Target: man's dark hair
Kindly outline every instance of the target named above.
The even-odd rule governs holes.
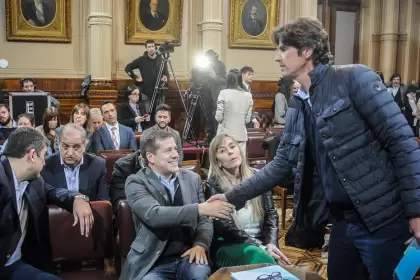
[[[16,122],[18,122],[20,118],[24,117],[28,119],[32,126],[34,126],[34,115],[32,114],[23,113],[17,116],[19,117],[16,118]]]
[[[169,105],[162,103],[160,104],[156,107],[156,113],[160,111],[166,111],[170,113],[171,113],[171,107]]]
[[[20,127],[10,134],[8,138],[8,143],[3,153],[5,155],[14,158],[23,158],[31,149],[35,149],[38,156],[40,155],[42,150],[47,146],[47,140],[45,136],[38,132],[34,129],[29,127]]]
[[[154,40],[148,39],[145,43],[145,48],[147,48],[147,45],[150,44],[154,44],[156,47],[156,44]]]
[[[111,104],[114,106],[115,109],[116,107],[114,103],[115,102],[110,101],[106,101],[104,102],[100,105],[101,114],[102,112],[103,114],[102,108],[104,105]]]
[[[390,77],[390,81],[391,83],[393,79],[396,78],[400,78],[400,82],[401,80],[401,75],[399,73],[395,73],[391,75],[393,76]]]
[[[20,80],[20,84],[21,88],[22,88],[25,82],[32,82],[33,85],[36,86],[36,84],[33,78],[26,77],[28,78],[23,78]]]
[[[330,48],[328,34],[322,25],[322,23],[315,19],[307,18],[299,18],[276,28],[273,32],[273,41],[278,45],[283,45],[287,47],[292,47],[296,48],[299,56],[301,55],[304,48],[313,48],[312,59],[314,66],[321,64],[331,64],[333,57],[330,51]]]
[[[240,70],[242,74],[245,74],[249,72],[250,73],[254,73],[254,71],[252,67],[248,66],[245,66]]]
[[[170,138],[173,138],[173,135],[169,132],[162,130],[155,130],[150,133],[146,138],[140,140],[140,152],[142,156],[145,161],[146,165],[148,164],[147,157],[146,159],[146,154],[149,153],[155,154],[156,152],[159,148],[160,147],[157,142],[163,140]]]
[[[10,110],[8,106],[4,104],[0,104],[0,108],[4,107],[4,109],[5,107],[10,114]]]

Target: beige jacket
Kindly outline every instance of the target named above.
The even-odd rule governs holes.
[[[239,141],[248,141],[246,124],[250,122],[252,114],[253,104],[252,94],[249,92],[233,89],[225,89],[220,92],[217,103],[217,108],[215,117],[219,124],[217,130],[217,134],[227,134]]]

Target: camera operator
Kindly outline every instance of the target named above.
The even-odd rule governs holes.
[[[146,110],[149,110],[150,104],[151,99],[152,99],[160,68],[162,61],[162,55],[156,51],[156,45],[154,40],[147,40],[145,44],[146,50],[143,55],[139,57],[127,65],[125,68],[126,73],[134,80],[136,81],[136,85],[141,88],[141,99],[144,103]],[[160,82],[168,84],[169,76],[167,67],[165,64],[162,77]],[[164,97],[163,92],[161,92],[162,96],[156,99],[164,103]],[[151,113],[152,117],[158,102],[155,102]],[[134,74],[134,69],[138,69],[139,75]]]
[[[30,93],[35,92],[44,92],[41,90],[36,90],[36,83],[34,79],[30,78],[23,78],[20,80],[20,84],[22,92],[26,92]],[[60,110],[60,102],[55,98],[48,93],[48,94],[50,98],[50,105],[56,107],[59,112]]]
[[[203,103],[204,103],[203,114],[206,120],[207,126],[207,140],[206,142],[210,143],[216,133],[217,127],[217,123],[215,119],[216,106],[218,97],[221,90],[225,88],[226,80],[226,67],[224,63],[218,59],[218,54],[213,50],[208,50],[205,54],[209,61],[209,74],[207,82],[203,83],[201,91],[201,95]]]

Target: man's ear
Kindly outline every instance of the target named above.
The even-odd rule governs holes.
[[[308,59],[312,56],[313,52],[313,48],[305,47],[304,49],[303,47],[302,53],[303,57],[307,59]]]
[[[34,149],[30,149],[27,153],[26,155],[27,159],[28,162],[32,163],[36,162],[35,161],[36,150]]]
[[[153,164],[154,164],[154,161],[153,154],[149,152],[147,153],[146,154],[146,158],[148,162],[148,163]]]

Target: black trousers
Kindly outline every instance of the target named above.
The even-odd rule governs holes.
[[[51,274],[42,271],[37,269],[30,265],[23,262],[23,261],[19,260],[9,266],[3,267],[0,271],[0,279],[3,280],[56,280],[60,280],[61,278]]]
[[[410,238],[408,220],[401,216],[385,226],[374,232],[369,232],[365,225],[361,221],[357,222],[351,222],[344,219],[334,222],[329,242],[328,261],[328,280],[369,280],[392,280],[395,269],[401,259],[406,248],[405,242]]]

